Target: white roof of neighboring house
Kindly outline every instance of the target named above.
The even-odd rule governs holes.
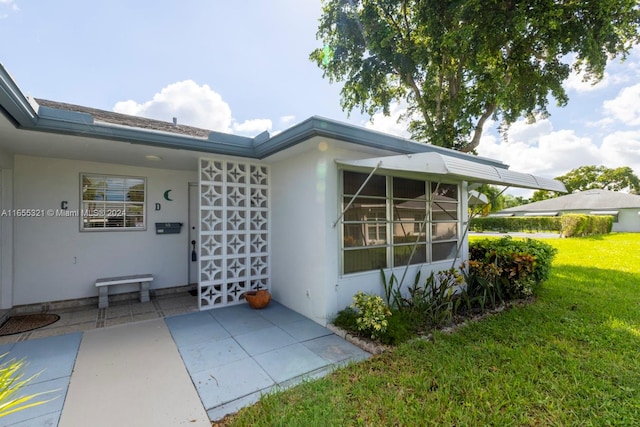
[[[531,203],[502,210],[500,213],[519,212],[539,212],[560,211],[583,210],[597,211],[604,210],[614,210],[628,208],[636,208],[640,209],[640,195],[636,195],[599,189],[594,189],[570,194],[554,198]]]

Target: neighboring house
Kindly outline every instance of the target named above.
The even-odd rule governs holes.
[[[640,232],[640,196],[636,195],[599,189],[595,189],[575,193],[506,209],[493,214],[499,216],[557,216],[568,213],[598,215],[611,215],[614,219],[612,231],[623,232]]]
[[[339,310],[350,304],[357,290],[382,294],[379,268],[396,269],[400,274],[409,262],[409,272],[449,269],[467,259],[468,200],[476,200],[469,190],[470,183],[485,183],[564,192],[562,183],[512,171],[501,162],[415,142],[314,116],[276,135],[263,133],[253,138],[232,135],[62,103],[25,97],[4,68],[0,66],[0,223],[0,308],[96,297],[96,278],[153,273],[152,290],[197,284],[200,309],[243,303],[242,293],[255,288],[269,288],[276,300],[323,325]],[[134,290],[123,285],[119,292]]]

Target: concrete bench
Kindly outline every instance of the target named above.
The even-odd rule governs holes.
[[[150,282],[154,279],[152,274],[144,274],[140,275],[136,275],[96,279],[95,285],[99,290],[99,295],[98,308],[107,308],[109,304],[108,299],[108,288],[113,285],[139,283],[140,298],[140,302],[147,302],[150,300],[149,293]]]

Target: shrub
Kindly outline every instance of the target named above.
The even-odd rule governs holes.
[[[607,234],[611,232],[613,221],[613,216],[607,215],[593,215],[567,214],[561,217],[562,223],[562,235],[565,237],[571,237],[592,235]]]
[[[333,324],[345,330],[350,331],[354,333],[358,331],[357,324],[358,313],[354,309],[350,307],[346,307],[346,308],[338,312],[335,319],[333,320]]]
[[[414,315],[414,314],[405,310],[394,310],[392,315],[387,318],[388,323],[386,331],[380,334],[379,339],[383,344],[392,345],[397,345],[412,338],[417,334],[419,327],[419,322]]]
[[[456,310],[459,299],[455,298],[457,289],[464,283],[464,279],[458,272],[453,269],[449,269],[430,274],[423,286],[419,286],[417,280],[414,286],[408,288],[410,298],[405,300],[405,304],[407,308],[419,314],[423,319],[426,326],[433,327],[437,327],[446,324],[450,322]]]
[[[351,307],[357,311],[357,316],[356,321],[358,330],[367,334],[373,339],[377,338],[386,331],[388,324],[387,317],[391,316],[391,312],[380,296],[364,294],[360,291],[354,295]]]
[[[550,245],[541,241],[532,239],[515,240],[508,236],[499,239],[485,239],[469,242],[469,274],[491,281],[497,286],[503,298],[508,299],[527,297],[534,294],[535,287],[548,278],[553,259],[557,251]]]
[[[381,267],[380,271],[383,284],[385,299],[386,304],[390,307],[394,309],[400,309],[403,304],[403,297],[400,290],[400,284],[397,278],[392,271],[388,280],[383,269]],[[415,286],[419,280],[420,274],[419,270],[415,278]]]
[[[464,291],[460,296],[465,305],[462,307],[470,311],[477,308],[482,312],[488,308],[494,309],[500,304],[504,302],[504,294],[502,289],[500,277],[502,273],[502,269],[495,263],[485,263],[478,261],[469,260],[468,262],[465,277],[466,287]],[[465,269],[465,264],[461,268],[464,275]]]

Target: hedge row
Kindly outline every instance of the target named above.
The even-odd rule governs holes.
[[[514,232],[539,231],[554,231],[559,233],[562,228],[561,217],[479,217],[471,219],[470,226],[470,230],[479,232],[486,231]]]
[[[565,237],[586,236],[590,235],[607,234],[611,232],[613,224],[613,216],[607,215],[589,215],[567,214],[560,217],[562,224],[562,235]]]
[[[613,225],[613,217],[608,215],[565,214],[559,217],[482,217],[470,219],[470,230],[480,232],[486,231],[515,232],[546,231],[561,233],[564,237],[584,236],[610,233]]]

